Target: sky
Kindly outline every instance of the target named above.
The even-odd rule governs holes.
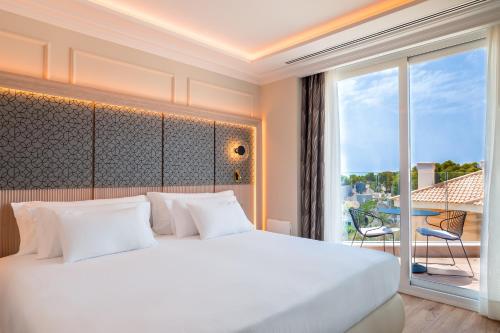
[[[411,144],[411,164],[414,165],[418,162],[440,162],[451,160],[459,163],[484,161],[484,151],[486,99],[486,52],[483,48],[410,65],[410,122]],[[338,83],[341,151],[341,173],[393,171],[399,170],[399,119],[398,68],[394,68],[344,80]]]

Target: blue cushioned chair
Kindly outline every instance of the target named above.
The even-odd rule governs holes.
[[[474,273],[462,241],[461,239],[467,214],[465,211],[451,210],[444,213],[447,217],[440,221],[439,225],[435,225],[429,222],[426,222],[430,225],[439,229],[423,227],[418,227],[416,230],[420,235],[425,236],[427,241],[426,246],[426,272],[428,267],[428,247],[429,237],[436,237],[445,240],[451,257],[453,261],[452,266],[456,264],[448,242],[449,241],[460,241],[463,250],[471,271],[473,274],[468,277],[473,277]],[[414,256],[415,258],[416,246],[416,239],[415,242]]]

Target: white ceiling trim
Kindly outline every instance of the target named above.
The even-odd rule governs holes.
[[[237,59],[250,63],[250,61],[247,54],[241,50],[215,40],[190,31],[149,16],[144,15],[112,4],[101,0],[86,0],[88,4],[93,6],[97,10],[107,11],[108,13],[121,16],[123,19],[130,20],[134,22],[151,28],[156,29],[168,34],[172,34],[178,38],[193,42],[197,44],[236,58]]]
[[[340,2],[336,3],[336,9],[331,14],[337,12],[336,16],[330,18],[324,23],[322,19],[311,26],[305,26],[293,32],[289,30],[288,35],[277,37],[273,41],[261,44],[250,48],[243,46],[245,38],[241,34],[237,41],[226,42],[219,38],[210,37],[210,19],[207,23],[207,31],[198,31],[187,28],[182,25],[173,23],[168,17],[161,18],[139,10],[126,1],[106,0],[78,0],[93,5],[98,9],[105,10],[120,15],[124,18],[155,28],[176,36],[196,43],[248,62],[254,61],[260,58],[284,51],[291,48],[361,23],[416,4],[422,0],[385,0],[381,1],[363,0],[351,1],[354,3]],[[229,15],[238,17],[236,13],[228,7],[228,13],[218,9],[218,19],[223,21],[224,16]],[[258,2],[261,8],[267,8],[272,12],[279,10],[274,3],[268,4],[264,2]],[[296,3],[291,3],[288,12],[296,11],[300,6]],[[231,34],[230,30],[237,30],[239,26],[225,26],[227,35]],[[299,16],[304,17],[313,14],[315,10],[308,12],[301,12]],[[273,36],[273,29],[269,27],[265,34]],[[318,1],[317,12],[325,4]],[[157,2],[156,8],[161,14],[162,8]],[[246,8],[244,3],[239,3],[239,9]],[[188,17],[197,14],[192,12],[184,14]],[[199,3],[200,10],[208,9]],[[203,15],[198,19],[203,21],[203,17],[212,15]],[[329,9],[327,5],[324,12],[328,13]],[[153,3],[150,1],[142,1],[146,3]],[[177,5],[172,5],[174,11]],[[247,15],[252,15],[251,9]],[[292,27],[294,22],[288,22]],[[346,8],[346,11],[342,11],[342,7]],[[227,0],[226,4],[233,1]],[[301,21],[297,17],[295,21]],[[286,25],[281,27],[286,29]]]
[[[291,65],[285,65],[286,61],[318,50],[363,36],[370,32],[378,31],[461,4],[468,0],[429,0],[345,30],[252,62],[238,58],[207,46],[201,42],[197,43],[149,24],[103,8],[88,1],[30,0],[16,1],[0,0],[0,9],[97,38],[112,42],[231,77],[257,84],[263,84],[292,76],[305,76],[360,59],[395,50],[453,33],[489,24],[498,20],[500,16],[500,1],[492,0],[478,7],[451,17],[430,22],[418,27],[409,29],[344,50]]]
[[[251,70],[249,62],[223,54],[219,51],[209,49],[204,45],[197,45],[183,38],[166,33],[151,25],[137,20],[132,20],[114,12],[97,7],[88,3],[79,2],[67,3],[56,0],[36,0],[10,1],[0,1],[0,9],[6,11],[50,24],[87,35],[119,44],[174,60],[180,62],[253,83],[259,83],[259,77]],[[114,24],[118,25],[122,28],[115,28]]]
[[[329,54],[311,59],[311,60],[297,63],[268,72],[261,76],[261,84],[265,84],[288,77],[293,76],[301,77],[324,71],[355,62],[358,62],[382,55],[395,53],[410,48],[440,39],[445,40],[456,37],[457,34],[470,34],[483,29],[491,25],[500,23],[500,1],[494,0],[472,9],[462,12],[458,15],[453,15],[445,19],[441,19],[412,28],[384,37]]]

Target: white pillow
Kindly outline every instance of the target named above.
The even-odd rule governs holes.
[[[182,238],[191,236],[198,235],[198,230],[192,216],[191,215],[187,205],[189,203],[201,202],[205,203],[209,205],[221,202],[236,201],[236,197],[234,196],[227,196],[195,198],[187,198],[177,199],[172,201],[172,206],[173,226],[175,226],[175,234],[178,238]]]
[[[146,202],[147,198],[143,195],[138,196],[110,199],[91,200],[67,202],[49,202],[35,201],[29,202],[11,203],[19,230],[21,240],[18,255],[37,253],[37,250],[36,223],[33,218],[33,209],[38,207],[67,206],[78,206],[97,205],[124,202]]]
[[[214,202],[210,203],[206,202],[190,202],[186,204],[193,218],[200,235],[200,239],[209,239],[231,234],[246,232],[253,230],[253,226],[246,216],[243,210],[237,200],[221,202]]]
[[[147,201],[130,207],[96,211],[90,210],[77,210],[67,209],[55,210],[63,252],[64,262],[73,262],[85,259],[116,253],[150,247],[157,244],[149,225],[150,205]]]
[[[151,203],[152,223],[153,230],[158,234],[164,235],[169,234],[175,234],[175,226],[173,222],[172,208],[173,200],[177,199],[188,198],[222,197],[233,196],[235,192],[230,190],[214,193],[172,193],[152,192],[148,192],[147,195]]]
[[[84,214],[91,212],[96,212],[109,211],[119,209],[136,207],[139,205],[143,205],[146,201],[140,202],[125,202],[101,204],[97,205],[63,206],[54,206],[30,208],[36,226],[37,250],[37,259],[45,259],[63,256],[62,246],[58,231],[57,214],[70,210],[73,212],[80,212]],[[150,229],[149,220],[147,224]]]

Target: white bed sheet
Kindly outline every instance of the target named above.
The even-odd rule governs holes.
[[[397,258],[381,252],[257,231],[202,241],[197,238],[179,239],[169,236],[158,237],[159,245],[151,248],[101,257],[70,264],[62,264],[62,258],[39,260],[33,255],[0,258],[0,332],[7,333],[152,332],[343,332],[393,296],[399,286],[399,264]]]

